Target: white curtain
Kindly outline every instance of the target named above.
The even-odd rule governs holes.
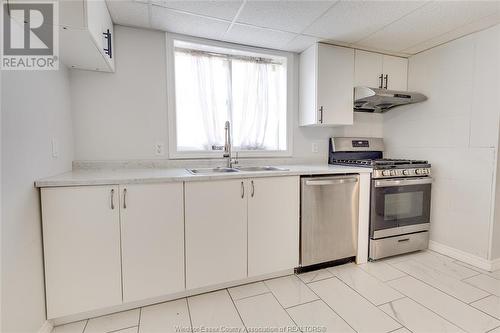
[[[233,147],[238,150],[286,150],[286,66],[249,60],[230,59],[199,53],[175,52],[177,139],[179,150],[213,150],[214,146],[222,146],[224,142],[224,124],[227,119],[232,122]]]

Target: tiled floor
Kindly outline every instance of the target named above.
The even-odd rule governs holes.
[[[412,332],[416,333],[453,332],[500,332],[500,271],[489,273],[431,251],[426,251],[360,265],[349,264],[298,275],[293,275],[218,291],[78,322],[56,327],[53,333],[98,333],[117,332],[121,333],[202,332],[295,332],[301,331],[310,333],[323,332],[392,332],[397,333]]]

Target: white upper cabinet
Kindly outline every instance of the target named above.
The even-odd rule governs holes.
[[[76,0],[72,1],[59,1],[59,22],[60,44],[60,56],[63,63],[72,68],[110,72],[114,72],[113,24],[108,10],[104,0]]]
[[[407,89],[408,59],[399,57],[384,55],[383,58],[384,87],[389,90],[399,90],[406,91]]]
[[[407,80],[408,60],[405,58],[380,54],[380,53],[369,52],[360,50],[355,50],[355,75],[354,86],[365,86],[375,88],[382,88],[390,90],[407,90]]]
[[[123,302],[129,302],[141,300],[183,291],[185,287],[184,282],[184,223],[183,200],[183,183],[162,183],[160,184],[134,184],[120,186],[120,211],[121,233],[123,297]]]
[[[353,97],[354,75],[354,50],[352,49],[325,44],[317,43],[300,54],[300,88],[299,92],[300,126],[315,125],[328,125],[332,126],[341,125],[353,125]]]

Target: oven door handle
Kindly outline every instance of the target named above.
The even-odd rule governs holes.
[[[408,179],[404,179],[382,180],[375,180],[374,185],[377,188],[387,187],[404,186],[419,185],[426,184],[430,184],[433,182],[432,177],[423,177],[425,178]]]

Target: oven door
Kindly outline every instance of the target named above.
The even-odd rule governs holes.
[[[375,239],[397,235],[422,231],[429,230],[430,222],[430,212],[432,177],[424,177],[420,178],[388,179],[372,180],[371,212],[370,223],[370,234],[371,238]]]

